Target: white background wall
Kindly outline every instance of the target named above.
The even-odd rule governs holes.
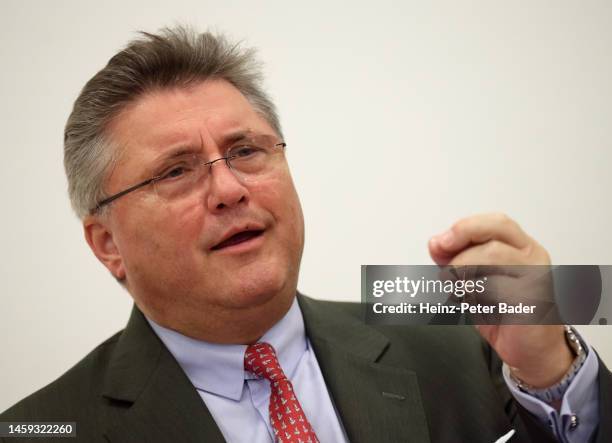
[[[0,411],[61,374],[99,343],[126,324],[131,301],[86,248],[79,223],[70,210],[62,164],[62,130],[72,104],[83,84],[140,29],[150,31],[178,22],[216,29],[258,48],[266,64],[267,84],[279,107],[289,147],[289,157],[306,216],[307,238],[300,283],[301,291],[319,298],[359,300],[360,264],[430,264],[426,246],[429,236],[445,229],[459,217],[482,211],[506,211],[549,250],[556,264],[612,264],[612,213],[609,202],[612,129],[612,3],[605,1],[436,1],[317,2],[177,1],[173,2],[123,1],[88,2],[3,0],[0,6],[0,122],[2,133],[0,186],[2,249],[0,259]],[[581,328],[611,366],[610,327]]]

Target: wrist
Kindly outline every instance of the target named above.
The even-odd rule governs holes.
[[[510,371],[510,377],[518,389],[550,404],[558,403],[563,397],[566,390],[569,386],[586,360],[586,351],[573,328],[569,326],[565,326],[565,335],[567,344],[573,358],[571,363],[566,371],[557,381],[552,383],[548,382],[542,386],[528,384],[525,380],[517,377],[516,373],[521,371],[514,372]],[[550,379],[554,379],[551,375]]]
[[[535,363],[528,366],[514,367],[510,366],[510,374],[524,385],[534,389],[544,389],[558,383],[568,371],[574,361],[576,355],[567,343],[563,331],[562,341],[553,349],[549,348],[542,352]]]

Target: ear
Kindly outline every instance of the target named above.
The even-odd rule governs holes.
[[[95,255],[117,280],[125,280],[125,270],[122,257],[113,238],[113,235],[108,223],[102,216],[90,215],[83,220],[83,227],[86,240]]]

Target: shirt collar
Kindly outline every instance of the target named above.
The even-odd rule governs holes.
[[[244,356],[247,345],[231,345],[211,343],[188,337],[177,332],[159,325],[147,317],[149,324],[180,365],[193,385],[198,389],[235,400],[240,400],[245,379],[256,377],[244,370]],[[266,342],[272,345],[276,351],[280,364],[287,377],[291,378],[308,346],[306,338],[303,317],[295,297],[291,307],[284,317],[260,338],[259,342]]]

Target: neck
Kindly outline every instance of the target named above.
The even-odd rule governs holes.
[[[204,312],[194,311],[176,313],[172,316],[168,315],[169,310],[153,310],[136,302],[137,306],[146,316],[165,328],[171,329],[183,335],[210,343],[227,344],[253,344],[279,321],[289,310],[293,302],[296,292],[294,288],[292,291],[285,294],[279,294],[270,298],[260,305],[241,308],[229,308],[218,306],[207,306]]]

